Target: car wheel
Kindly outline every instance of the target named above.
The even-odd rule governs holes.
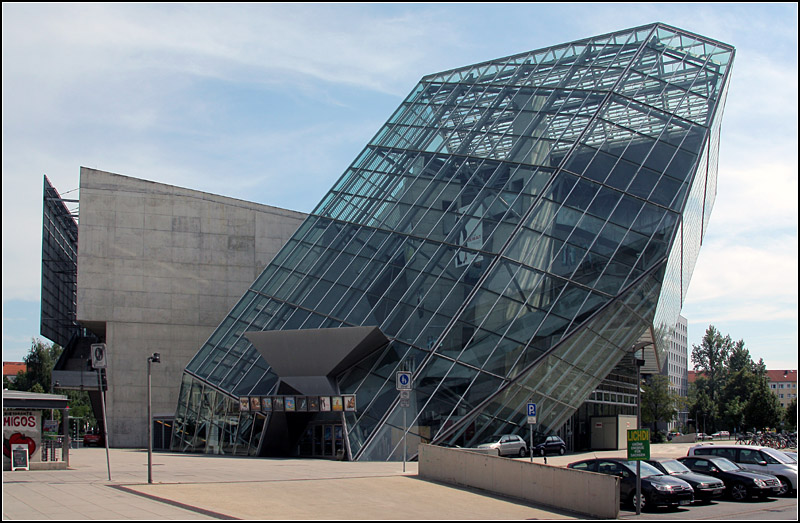
[[[735,483],[731,488],[731,496],[735,501],[741,501],[747,498],[747,489],[745,485],[741,483]]]
[[[527,456],[527,450],[525,447],[521,447],[519,451],[519,456],[524,458],[525,457]]]
[[[780,482],[780,489],[776,496],[786,496],[791,491],[791,487],[786,477],[778,476],[777,477]]]
[[[539,455],[542,457],[544,457],[546,453],[545,449],[543,447],[541,450],[540,448]]]
[[[562,455],[562,457],[565,453],[565,449],[564,447],[560,447],[559,450],[559,455]]]
[[[646,495],[647,494],[642,494],[640,504],[640,508],[642,512],[650,508],[650,504]],[[635,492],[631,496],[634,512],[636,510],[637,502],[637,496]]]

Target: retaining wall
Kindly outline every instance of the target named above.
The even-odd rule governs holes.
[[[418,474],[423,479],[484,490],[488,492],[520,499],[529,502],[593,517],[616,519],[619,514],[619,477],[581,471],[495,456],[463,449],[456,449],[424,444],[419,446]]]

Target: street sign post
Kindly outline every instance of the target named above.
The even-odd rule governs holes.
[[[650,460],[650,438],[649,429],[627,430],[627,460]]]
[[[412,388],[412,372],[408,371],[398,371],[396,374],[396,388],[400,393],[400,407],[403,408],[403,423],[404,427],[403,436],[403,473],[406,469],[407,442],[406,438],[407,434],[407,421],[406,417],[407,409],[410,405],[410,392]]]
[[[537,411],[535,403],[529,402],[527,405],[527,415],[529,427],[529,439],[530,441],[529,450],[531,464],[533,461],[533,425],[535,425],[537,421]],[[545,461],[546,463],[546,456]]]
[[[644,429],[639,428],[627,431],[627,460],[636,460],[636,500],[635,504],[637,516],[641,514],[641,461],[650,459],[650,436],[649,429]]]

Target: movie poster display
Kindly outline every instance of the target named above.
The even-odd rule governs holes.
[[[349,395],[343,396],[344,404],[344,410],[348,412],[354,412],[356,409],[356,399],[355,395]]]
[[[248,412],[250,403],[249,401],[249,397],[241,397],[240,400],[240,411],[243,412]]]
[[[284,398],[284,408],[286,412],[295,412],[295,408],[296,404],[295,401],[295,397],[289,396],[288,396]]]
[[[330,397],[325,396],[321,396],[323,397],[320,397],[320,412],[327,412],[331,410],[331,401]]]
[[[296,410],[299,412],[304,412],[308,411],[308,398],[306,397],[298,397],[297,399],[296,406]]]
[[[319,398],[315,396],[313,397],[309,397],[308,400],[308,411],[311,412],[318,412],[320,407],[319,406]]]
[[[261,410],[261,406],[260,397],[255,396],[250,398],[250,410],[253,412],[260,412]]]
[[[262,399],[262,411],[265,412],[270,412],[273,410],[272,405],[272,398],[270,397],[265,397],[263,398]]]
[[[343,400],[341,396],[332,396],[331,401],[332,411],[342,411],[343,409]]]

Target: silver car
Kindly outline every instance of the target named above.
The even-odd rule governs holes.
[[[496,435],[478,446],[477,448],[490,449],[497,449],[499,456],[515,456],[524,457],[528,455],[528,451],[526,443],[520,436],[511,434],[500,435]]]

